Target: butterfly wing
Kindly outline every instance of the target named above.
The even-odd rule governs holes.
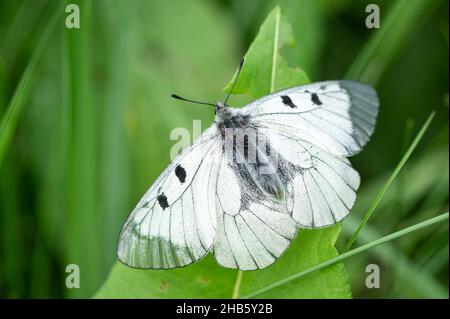
[[[281,133],[296,137],[317,146],[330,153],[341,156],[350,156],[359,152],[368,141],[374,130],[379,104],[377,94],[372,87],[358,82],[343,80],[345,81],[326,81],[288,89],[264,97],[249,104],[243,111],[250,115],[254,123],[259,126],[264,126]]]
[[[119,239],[118,248],[118,257],[120,261],[132,267],[141,268],[164,269],[185,266],[204,257],[212,246],[216,236],[216,227],[215,190],[218,162],[217,156],[220,152],[220,142],[212,128],[201,135],[198,140],[179,155],[159,177],[139,202],[123,226]]]
[[[218,263],[227,268],[238,268],[242,270],[249,270],[265,268],[271,264],[286,250],[296,233],[296,223],[285,209],[285,206],[275,203],[258,190],[251,177],[246,175],[250,171],[244,170],[229,161],[223,156],[220,164],[216,188],[217,218],[217,237],[213,251],[215,257]]]
[[[286,175],[290,176],[285,181],[288,210],[298,225],[304,228],[318,228],[333,225],[348,215],[356,199],[356,192],[360,183],[359,173],[353,169],[347,158],[329,153],[318,147],[297,137],[269,130],[261,127],[260,131],[264,133],[279,156],[279,161],[289,163],[288,168],[290,172]]]
[[[360,182],[359,176],[346,158],[359,152],[368,141],[373,132],[378,112],[378,98],[373,88],[361,83],[350,81],[327,81],[289,89],[258,99],[242,110],[250,115],[252,123],[267,139],[280,158],[279,159],[287,171],[285,180],[288,208],[297,224],[306,228],[317,228],[332,225],[346,217],[354,203]]]

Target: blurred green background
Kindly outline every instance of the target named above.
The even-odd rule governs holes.
[[[122,223],[140,197],[169,162],[170,132],[175,127],[192,128],[192,119],[202,119],[203,129],[213,121],[213,110],[177,102],[168,97],[172,92],[206,101],[224,99],[222,89],[231,78],[238,63],[252,41],[268,12],[278,3],[292,25],[298,47],[284,53],[290,64],[301,66],[313,81],[349,78],[357,76],[358,62],[374,41],[381,41],[362,78],[376,87],[380,97],[381,109],[375,135],[364,151],[351,160],[363,178],[357,203],[349,218],[344,221],[338,249],[342,248],[357,226],[371,202],[432,110],[438,112],[428,132],[404,170],[361,235],[359,245],[448,210],[448,1],[409,0],[390,22],[387,18],[400,1],[265,0],[177,1],[117,0],[69,1],[81,5],[81,29],[65,29],[65,2],[53,0],[0,0],[0,122],[8,124],[0,127],[0,207],[0,297],[91,297],[106,278],[115,259],[116,240]],[[346,261],[354,298],[425,298],[435,296],[449,297],[448,224],[421,231]],[[365,266],[370,263],[379,264],[382,271],[381,288],[369,290],[364,286]],[[65,289],[66,264],[77,263],[82,271],[80,289]],[[381,11],[381,30],[367,29],[365,8],[368,3],[378,3]],[[231,105],[242,106],[249,98],[232,96]],[[384,37],[375,38],[384,29]]]

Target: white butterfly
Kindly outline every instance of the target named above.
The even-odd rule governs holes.
[[[379,104],[376,92],[370,86],[352,81],[327,81],[291,88],[260,98],[241,109],[230,108],[224,103],[217,102],[215,121],[194,143],[180,154],[159,177],[139,202],[123,226],[118,243],[118,259],[129,266],[139,268],[165,269],[185,266],[199,260],[211,251],[221,266],[246,270],[260,269],[269,266],[286,250],[299,228],[318,228],[332,225],[346,217],[354,203],[360,182],[359,176],[346,158],[359,152],[368,141],[374,130]]]

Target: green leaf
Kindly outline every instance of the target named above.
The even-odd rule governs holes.
[[[218,265],[213,256],[209,256],[198,263],[180,269],[168,270],[143,270],[133,269],[118,263],[114,267],[108,279],[95,297],[100,298],[227,298],[231,297],[237,271],[224,268]],[[340,231],[340,225],[335,226],[319,230],[301,230],[288,251],[276,262],[271,266],[263,270],[244,272],[241,287],[241,294],[248,294],[289,275],[293,274],[336,256],[336,251],[333,246]],[[332,266],[317,272],[300,282],[279,289],[275,289],[259,297],[266,298],[345,298],[351,296],[346,272],[342,263],[338,263]]]
[[[233,91],[234,94],[247,94],[257,98],[280,89],[296,85],[301,85],[309,82],[309,79],[303,70],[297,67],[293,68],[289,67],[287,62],[281,55],[279,50],[286,45],[291,47],[295,46],[294,36],[290,25],[286,18],[282,15],[279,7],[275,7],[265,20],[260,29],[258,34],[245,55],[245,62],[239,78]],[[225,89],[228,93],[237,74],[235,74],[233,78],[228,84]]]
[[[120,263],[115,265],[109,277],[96,295],[96,298],[230,298],[236,271],[220,267],[212,256],[208,256],[201,261],[183,268],[168,270],[146,270],[132,269]]]
[[[299,272],[338,255],[334,245],[341,230],[340,224],[331,227],[318,230],[300,230],[297,237],[283,256],[267,269],[247,272],[240,272],[219,266],[211,255],[199,262],[181,269],[167,270],[142,270],[132,269],[118,263],[114,267],[109,277],[96,295],[97,298],[226,298],[248,294],[292,274]],[[245,56],[245,64],[238,82],[233,93],[245,93],[255,97],[267,94],[274,90],[307,83],[309,79],[300,68],[290,68],[278,51],[285,44],[294,45],[291,26],[281,14],[280,10],[277,6],[267,18]],[[342,263],[337,263],[332,266],[314,273],[300,282],[270,291],[261,297],[296,298],[351,298],[348,276]]]

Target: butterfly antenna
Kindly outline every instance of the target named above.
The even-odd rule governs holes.
[[[236,78],[235,79],[230,90],[229,91],[224,102],[224,104],[225,106],[231,94],[232,93],[237,82],[242,68],[244,63],[244,58],[242,58],[239,65]]]
[[[181,97],[180,96],[175,94],[171,94],[171,97],[176,99],[180,100],[197,104],[199,104],[213,106],[215,107],[216,105],[212,103],[202,102],[188,99]]]

